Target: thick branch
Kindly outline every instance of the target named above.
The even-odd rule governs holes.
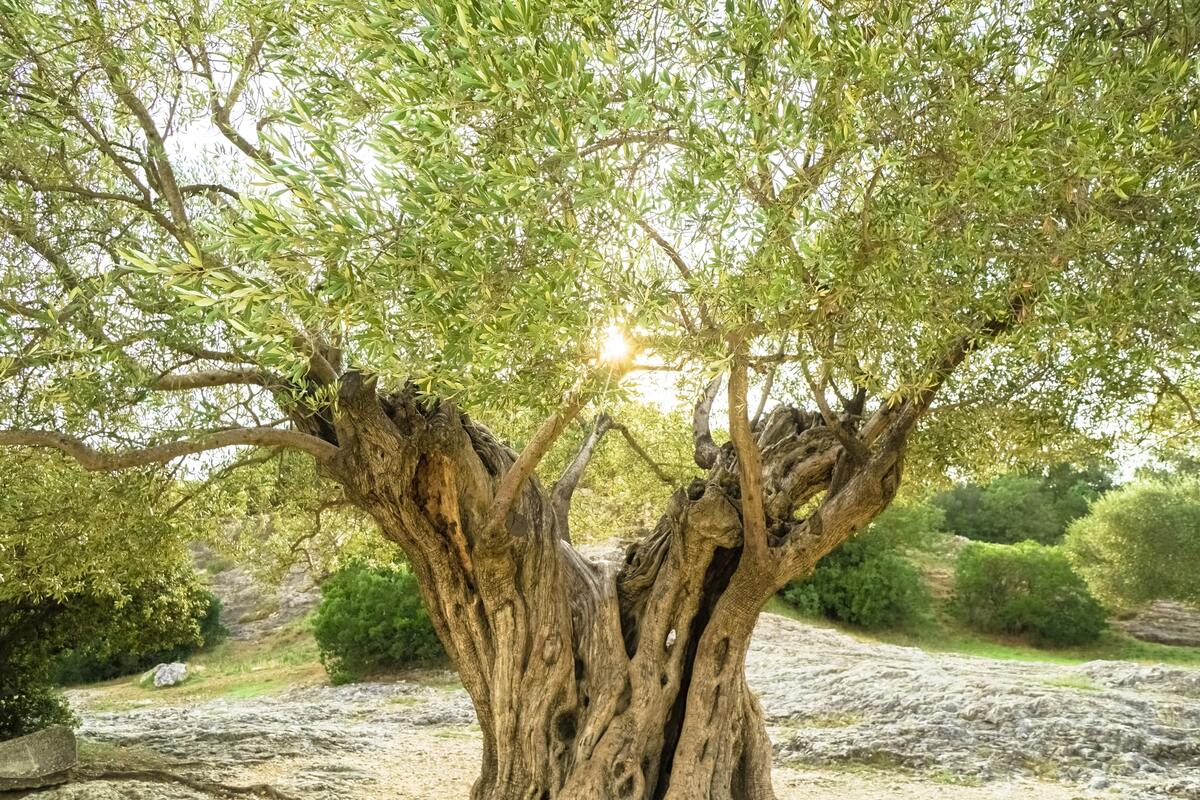
[[[543,422],[501,480],[495,494],[485,527],[485,536],[495,536],[501,531],[509,512],[537,465],[568,425],[578,414],[586,403],[589,396],[587,389],[592,375],[586,375],[577,382],[565,396],[563,406]]]
[[[799,366],[824,421],[855,462],[861,462],[868,457],[868,449],[864,442],[853,432],[849,430],[844,426],[841,418],[833,412],[826,397],[824,384],[818,385],[811,376],[804,362],[800,362]]]
[[[116,453],[107,453],[91,447],[81,439],[52,431],[32,430],[12,430],[0,431],[0,446],[46,447],[56,449],[73,458],[86,469],[96,471],[112,471],[154,464],[162,464],[183,456],[239,445],[270,447],[287,447],[306,452],[320,460],[328,460],[338,453],[337,447],[319,438],[296,431],[264,427],[251,428],[238,428],[207,433],[196,438],[135,450]]]
[[[767,555],[767,540],[762,481],[762,456],[752,432],[748,415],[746,343],[744,339],[735,342],[730,371],[728,391],[730,437],[738,458],[738,472],[740,488],[745,547],[746,552],[759,563],[764,563]]]

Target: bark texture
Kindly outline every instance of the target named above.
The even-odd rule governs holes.
[[[697,460],[706,473],[675,492],[655,529],[627,550],[622,564],[590,563],[569,545],[564,504],[587,459],[582,451],[554,492],[543,489],[535,476],[524,482],[499,526],[493,522],[497,492],[519,455],[448,402],[419,396],[413,387],[383,396],[369,381],[345,375],[338,410],[328,418],[298,421],[339,448],[328,467],[354,501],[374,515],[386,536],[404,549],[419,579],[432,618],[476,708],[485,743],[481,773],[472,793],[475,800],[634,799],[771,798],[770,749],[759,705],[744,681],[744,662],[755,619],[770,595],[887,506],[898,482],[900,447],[886,442],[865,461],[848,464],[845,448],[819,415],[781,406],[762,416],[750,430],[761,467],[751,479],[761,497],[764,545],[747,549],[742,497],[748,479],[732,443],[717,447],[707,429],[707,408],[698,408]],[[583,447],[588,454],[612,421],[601,419]],[[716,395],[711,386],[702,405]]]

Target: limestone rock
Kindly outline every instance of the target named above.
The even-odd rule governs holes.
[[[1130,618],[1115,620],[1113,624],[1135,638],[1154,643],[1182,646],[1200,646],[1200,609],[1177,602],[1157,601],[1149,605]]]
[[[144,684],[152,682],[155,688],[163,688],[178,685],[188,678],[188,669],[186,664],[181,662],[171,662],[157,665],[149,671],[143,679]]]
[[[77,762],[76,742],[73,731],[66,726],[56,725],[26,736],[0,742],[0,791],[37,788],[62,783],[68,779],[70,770]]]

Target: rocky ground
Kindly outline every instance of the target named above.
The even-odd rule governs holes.
[[[1200,670],[1117,662],[1094,662],[1075,666],[986,659],[862,641],[835,630],[766,614],[759,624],[748,662],[749,682],[760,694],[776,750],[776,787],[780,800],[988,800],[1104,798],[1200,798]],[[320,683],[320,667],[302,665],[281,680],[305,684],[262,696],[193,700],[186,690],[166,689],[145,700],[114,702],[122,687],[113,684],[70,692],[81,718],[86,761],[79,782],[37,794],[38,800],[210,800],[214,797],[258,796],[287,800],[428,800],[468,796],[479,758],[480,738],[467,697],[450,673],[413,674],[390,681],[331,687]],[[301,572],[288,576],[280,590],[265,590],[240,569],[220,566],[210,552],[202,555],[235,640],[251,643],[277,632],[309,611],[319,595]],[[590,557],[613,557],[612,544],[593,545]],[[1140,627],[1177,629],[1150,614]]]
[[[747,667],[771,723],[777,763],[776,784],[781,800],[871,798],[980,800],[1006,798],[1200,798],[1200,671],[1120,662],[1096,662],[1075,666],[992,660],[859,641],[843,633],[771,615],[763,615]],[[339,687],[308,686],[265,697],[214,700],[186,707],[154,706],[119,712],[85,710],[102,699],[103,689],[79,690],[72,697],[82,710],[84,739],[170,760],[170,772],[192,783],[164,783],[160,774],[136,780],[91,780],[38,795],[46,800],[201,800],[221,793],[203,780],[238,786],[263,784],[298,800],[466,797],[478,759],[479,737],[466,696],[447,674]]]

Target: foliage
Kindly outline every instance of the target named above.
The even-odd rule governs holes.
[[[1093,505],[1089,515],[1073,523],[1067,536],[1065,547],[1075,567],[1098,596],[1119,607],[1132,607],[1155,599],[1169,599],[1200,604],[1200,477],[1189,476],[1172,479],[1145,480],[1126,485],[1102,498]]]
[[[353,681],[366,670],[401,666],[438,660],[444,657],[444,652],[424,605],[416,579],[407,569],[374,566],[362,561],[353,561],[330,575],[321,585],[322,599],[315,618],[313,631],[319,647],[322,661],[334,683]]]
[[[820,616],[869,629],[896,628],[910,626],[922,617],[929,605],[929,596],[918,571],[899,551],[900,546],[917,543],[923,534],[935,529],[927,526],[936,524],[939,513],[923,504],[915,503],[886,510],[867,532],[848,541],[819,561],[811,576],[791,583],[782,590],[782,598],[799,611],[812,616]]]
[[[202,519],[202,525],[192,527],[194,532],[220,555],[251,571],[257,579],[269,584],[282,580],[292,568],[301,567],[318,580],[335,569],[338,561],[358,557],[383,561],[398,556],[395,546],[378,536],[374,521],[345,501],[335,483],[319,473],[311,458],[293,452],[252,450],[236,464],[243,464],[214,480],[189,482],[179,491],[188,497],[189,516]]]
[[[174,620],[180,631],[172,638],[177,640],[173,646],[167,638],[148,651],[117,648],[110,642],[99,640],[87,640],[59,654],[54,660],[50,669],[51,680],[57,685],[66,685],[95,682],[141,672],[157,664],[184,660],[197,651],[210,648],[224,639],[228,632],[220,621],[221,601],[210,592],[205,592],[206,598],[203,604],[197,607],[195,618]],[[193,625],[198,631],[192,638]]]
[[[1180,298],[1196,296],[1197,113],[1195,16],[1186,4],[1157,3],[1132,27],[1122,10],[1094,0],[807,6],[668,0],[656,3],[309,1],[284,4],[220,0],[181,16],[169,0],[111,2],[81,14],[72,0],[9,0],[0,32],[0,67],[24,83],[0,105],[0,358],[0,417],[5,428],[59,427],[111,446],[284,417],[329,404],[333,388],[307,381],[329,345],[338,365],[364,370],[392,389],[410,378],[520,439],[594,358],[598,332],[615,320],[632,331],[644,361],[682,365],[691,380],[723,363],[728,332],[754,330],[753,353],[795,353],[833,386],[863,385],[874,400],[893,400],[929,383],[931,366],[955,337],[1009,311],[1015,294],[1027,298],[1019,327],[951,378],[917,448],[923,462],[971,465],[1092,428],[1091,419],[1132,419],[1167,378],[1184,389],[1200,335]],[[199,370],[243,370],[225,383],[167,392],[157,378],[187,362]],[[808,398],[800,373],[785,362],[776,394]]]
[[[1107,443],[1179,388],[1165,424],[1180,422],[1200,354],[1200,321],[1188,299],[1200,296],[1200,86],[1195,71],[1200,42],[1196,3],[1166,0],[1133,8],[1100,0],[753,3],[736,0],[433,0],[421,3],[386,0],[209,1],[180,12],[178,0],[0,0],[0,97],[0,445],[57,447],[108,467],[116,450],[159,461],[218,446],[275,442],[320,454],[359,437],[338,392],[362,376],[384,396],[413,381],[428,409],[449,400],[519,444],[574,385],[585,385],[595,414],[629,393],[595,364],[599,332],[616,323],[634,337],[638,366],[678,369],[695,386],[744,349],[758,389],[774,376],[774,398],[801,406],[864,392],[864,426],[936,391],[912,451],[927,473],[1044,452],[1050,439]],[[111,598],[121,593],[103,566],[113,553],[171,554],[171,535],[137,536],[122,550],[30,542],[54,568],[32,577],[37,597],[66,597],[92,575]],[[304,508],[345,500],[319,477],[275,484],[304,487]],[[310,533],[336,547],[340,537],[315,523],[272,540],[278,553]],[[255,466],[218,457],[199,462],[216,483]],[[251,523],[275,529],[275,497]]]
[[[50,679],[44,672],[44,664],[35,665],[4,659],[0,664],[3,668],[0,672],[0,741],[25,735],[55,724],[74,725],[77,721],[65,696],[52,685]]]
[[[982,632],[1029,636],[1034,644],[1055,646],[1074,645],[1095,640],[1105,628],[1105,613],[1084,582],[1072,569],[1069,560],[1060,549],[1027,541],[1012,545],[973,542],[960,553],[955,570],[954,599],[957,610],[970,626]]]
[[[900,496],[872,522],[867,532],[889,546],[895,548],[922,548],[929,544],[931,535],[944,531],[945,515],[941,509],[928,501],[907,496]]]
[[[1111,479],[1100,469],[1093,467],[1079,469],[1067,464],[1057,464],[1042,473],[1016,473],[999,476],[985,485],[964,483],[938,494],[932,501],[944,510],[946,530],[974,540],[1008,543],[1031,540],[1050,545],[1060,541],[1071,521],[1086,514],[1089,503],[1111,487]]]

